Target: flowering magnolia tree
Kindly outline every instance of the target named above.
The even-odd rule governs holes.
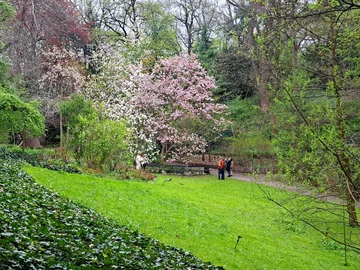
[[[195,55],[185,57],[179,56],[161,60],[154,68],[151,74],[144,73],[140,64],[136,66],[128,64],[120,54],[107,47],[101,54],[96,55],[95,60],[99,69],[99,73],[93,77],[90,87],[86,90],[86,94],[99,104],[103,104],[108,114],[115,119],[127,118],[132,131],[133,152],[138,151],[145,152],[150,158],[157,154],[155,146],[161,146],[161,162],[168,161],[182,160],[196,153],[204,152],[207,144],[207,138],[217,138],[227,123],[222,116],[227,106],[214,103],[210,92],[215,86],[214,80],[208,76],[197,60]]]
[[[92,55],[91,63],[96,69],[96,73],[91,76],[88,86],[83,92],[85,96],[93,101],[96,106],[107,114],[112,119],[118,121],[124,119],[128,122],[129,132],[128,130],[130,152],[134,155],[139,151],[145,152],[149,159],[154,159],[157,154],[157,145],[142,127],[153,124],[148,114],[139,111],[135,101],[137,97],[138,86],[146,75],[142,73],[142,67],[128,63],[116,46],[106,45],[102,45],[97,52]]]
[[[214,79],[208,76],[197,60],[196,55],[191,55],[186,57],[182,56],[173,57],[161,60],[154,68],[151,74],[144,76],[138,88],[133,101],[141,112],[146,113],[152,121],[151,125],[144,126],[145,132],[161,145],[161,157],[162,161],[173,161],[185,158],[199,152],[204,152],[209,138],[216,138],[226,126],[226,122],[222,116],[227,106],[214,103],[211,94],[210,90],[215,87]]]

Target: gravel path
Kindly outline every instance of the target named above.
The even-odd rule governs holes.
[[[307,188],[298,184],[292,184],[290,185],[284,182],[277,181],[273,179],[269,178],[264,174],[259,174],[255,176],[250,174],[236,172],[229,178],[225,171],[225,180],[232,178],[243,181],[250,182],[262,185],[265,185],[280,189],[298,193],[302,195],[315,197],[329,202],[339,204],[343,204],[344,201],[332,194],[317,194],[313,192],[317,190],[311,191]],[[217,170],[214,169],[210,169],[210,174],[217,178]],[[360,204],[357,205],[360,207]]]
[[[282,182],[273,180],[268,178],[265,174],[259,174],[254,177],[254,175],[249,174],[245,173],[241,173],[235,172],[231,177],[227,177],[227,173],[225,171],[225,180],[231,178],[244,181],[251,182],[259,184],[262,184],[278,188],[294,191],[296,191],[296,188],[292,186],[289,186]],[[217,177],[217,170],[213,169],[210,169],[210,174],[215,176],[213,177]]]

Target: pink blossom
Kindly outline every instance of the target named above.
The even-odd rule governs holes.
[[[214,138],[219,137],[227,122],[221,118],[227,107],[223,105],[217,104],[213,101],[211,91],[215,86],[214,79],[208,76],[197,60],[195,54],[187,57],[177,56],[160,60],[155,66],[151,74],[144,73],[141,65],[134,65],[127,63],[120,52],[108,47],[93,58],[99,63],[100,74],[94,75],[85,93],[99,104],[104,104],[107,112],[113,119],[127,119],[132,131],[133,140],[132,151],[136,151],[140,148],[145,148],[145,152],[154,151],[158,141],[163,146],[163,159],[172,160],[177,160],[185,158],[199,152],[204,152],[208,138]]]

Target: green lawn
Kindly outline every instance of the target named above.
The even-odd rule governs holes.
[[[256,184],[237,180],[218,181],[215,176],[193,177],[161,176],[151,182],[134,182],[113,180],[84,175],[71,174],[26,166],[25,170],[33,176],[38,182],[63,196],[90,207],[111,219],[163,242],[189,251],[204,261],[223,266],[227,269],[359,269],[360,255],[353,252],[346,253],[349,266],[344,266],[344,252],[341,246],[334,244],[327,238],[300,222],[293,222],[278,206],[266,199],[263,192]],[[279,198],[287,196],[285,192],[266,187],[266,191]],[[360,235],[360,229],[352,229],[352,237]],[[242,236],[235,251],[234,247],[239,235]],[[169,178],[173,180],[164,181]]]

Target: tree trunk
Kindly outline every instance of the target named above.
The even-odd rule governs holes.
[[[359,226],[356,209],[356,203],[352,195],[349,191],[350,190],[346,189],[346,205],[349,218],[349,225],[350,227],[354,227]]]
[[[259,12],[261,8],[261,3],[250,2],[250,9],[251,9],[249,17],[247,38],[248,48],[251,53],[251,57],[253,72],[255,80],[257,90],[259,94],[260,100],[260,108],[266,113],[268,113],[271,104],[267,87],[267,79],[269,66],[266,66],[266,60],[263,56],[263,54],[258,44],[254,35],[258,27],[258,23],[257,18]]]
[[[354,186],[351,171],[351,167],[350,162],[348,158],[345,153],[346,145],[345,124],[342,107],[341,94],[340,95],[341,88],[338,82],[336,72],[337,68],[336,47],[336,40],[335,33],[334,20],[330,18],[330,30],[331,44],[332,66],[332,74],[333,90],[336,102],[336,106],[335,110],[336,114],[336,119],[337,137],[340,143],[339,148],[337,152],[337,157],[339,165],[340,166],[344,176],[344,179],[342,185],[343,191],[345,195],[347,210],[349,217],[349,226],[354,227],[359,225],[357,217],[356,208],[356,199],[354,195]]]
[[[60,130],[60,149],[63,149],[63,120],[61,110],[60,112],[60,118],[59,120],[60,124],[59,122]]]
[[[263,79],[260,74],[261,74],[261,69],[258,70],[260,71],[254,71],[258,73],[257,78],[256,76],[257,89],[259,93],[260,99],[260,107],[263,112],[268,113],[269,113],[269,109],[271,104],[270,102],[268,90],[266,85]]]
[[[165,162],[166,148],[166,142],[164,143],[162,143],[161,156],[161,164],[163,165]]]

